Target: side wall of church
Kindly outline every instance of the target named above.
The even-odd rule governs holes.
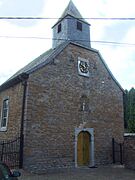
[[[1,122],[3,107],[3,100],[6,98],[8,98],[9,102],[8,111],[8,116],[7,127],[6,131],[1,131],[0,129],[0,141],[7,140],[13,140],[19,137],[20,135],[21,118],[22,110],[23,92],[23,87],[21,83],[18,84],[5,90],[1,92],[0,93],[0,122]]]

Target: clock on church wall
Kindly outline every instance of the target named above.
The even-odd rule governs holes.
[[[78,57],[78,73],[83,76],[89,77],[89,61],[86,59]]]

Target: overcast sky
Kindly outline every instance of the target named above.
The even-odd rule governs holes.
[[[4,20],[0,19],[0,84],[1,84],[17,71],[24,66],[41,54],[52,47],[52,31],[51,27],[56,23],[57,19],[33,20]],[[111,71],[115,77],[124,89],[130,89],[131,87],[135,87],[135,45],[126,45],[91,43],[92,47],[100,51],[103,58],[109,67]],[[0,16],[14,16],[25,17],[30,16],[34,17],[59,18],[63,12],[70,0],[4,0],[0,0]],[[78,0],[73,0],[73,2],[76,6],[84,18],[97,18],[95,17],[103,18],[114,17],[135,18],[135,0]],[[122,43],[135,44],[135,20],[125,21],[95,20],[86,19],[91,25],[91,41],[108,41]],[[40,38],[18,38],[16,37],[42,37]],[[51,38],[49,39],[41,39],[43,38]]]

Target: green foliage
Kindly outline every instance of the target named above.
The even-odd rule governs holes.
[[[135,133],[135,120],[128,120],[128,131],[131,133]]]
[[[128,131],[131,133],[135,133],[135,89],[133,88],[131,88],[128,92],[126,89],[124,97],[124,122],[125,128],[128,128]]]
[[[128,92],[129,91],[125,90],[124,99],[124,126],[127,130],[128,124],[127,123],[129,118],[128,115],[129,117],[128,108]]]

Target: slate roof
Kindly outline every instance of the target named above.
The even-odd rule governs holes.
[[[25,73],[29,74],[42,67],[49,63],[51,63],[49,62],[65,48],[63,47],[66,47],[68,43],[66,40],[65,42],[61,44],[54,49],[52,49],[52,48],[42,54],[27,65],[21,69],[16,73],[9,79],[8,80],[8,81],[23,73]]]
[[[67,7],[64,11],[60,18],[59,19],[55,24],[53,27],[57,24],[64,18],[69,15],[76,18],[77,19],[79,19],[84,22],[88,24],[89,24],[82,16],[72,1],[73,0],[70,0],[70,1]]]
[[[42,54],[27,65],[18,71],[12,76],[4,83],[0,86],[0,91],[1,91],[22,81],[25,79],[27,79],[29,75],[30,74],[40,68],[41,68],[52,61],[53,61],[53,58],[57,56],[69,43],[68,41],[65,41],[54,49],[50,49],[44,53]]]

